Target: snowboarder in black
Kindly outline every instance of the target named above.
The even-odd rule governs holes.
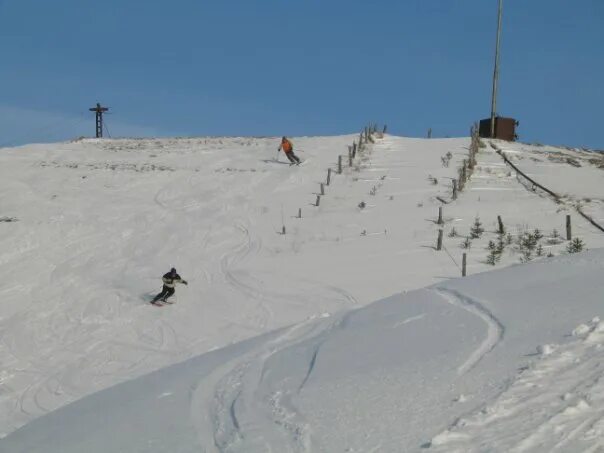
[[[175,268],[173,268],[162,277],[163,285],[162,291],[154,297],[151,303],[155,303],[161,300],[163,302],[167,302],[168,297],[172,296],[175,292],[175,283],[181,283],[187,285],[187,281],[183,280],[177,273]]]

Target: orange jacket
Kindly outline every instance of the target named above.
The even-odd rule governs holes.
[[[286,139],[282,140],[280,147],[278,148],[283,150],[285,153],[292,152],[293,150],[293,146],[291,142],[288,140]]]

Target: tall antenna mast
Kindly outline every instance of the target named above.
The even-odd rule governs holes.
[[[493,80],[492,97],[491,115],[490,128],[490,134],[491,138],[495,138],[495,125],[496,115],[497,93],[499,70],[499,56],[500,44],[501,26],[502,18],[503,0],[498,0],[498,22],[496,42],[495,63]]]

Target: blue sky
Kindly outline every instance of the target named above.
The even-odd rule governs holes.
[[[111,108],[107,123],[111,135],[327,135],[357,132],[369,121],[387,124],[393,134],[424,137],[429,127],[437,137],[467,135],[472,122],[489,116],[497,6],[497,0],[201,0],[0,0],[0,146],[36,141],[49,141],[94,134],[94,116],[86,110],[98,101]],[[520,120],[520,140],[604,149],[602,126],[604,55],[604,2],[600,0],[505,0],[498,113]]]

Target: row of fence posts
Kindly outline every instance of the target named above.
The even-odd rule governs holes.
[[[566,215],[566,240],[571,242],[572,238],[572,234],[571,215]],[[444,230],[440,227],[438,231],[436,250],[440,252],[443,248],[443,238]],[[498,234],[505,234],[505,228],[502,219],[500,215],[497,216],[498,228]],[[467,254],[464,252],[462,256],[462,276],[465,277],[466,276]],[[438,215],[437,224],[444,227],[443,209],[442,205],[439,208]]]
[[[382,137],[386,133],[387,127],[385,124],[381,133],[379,133],[377,123],[371,123],[362,130],[357,141],[353,141],[352,145],[348,146],[348,167],[352,167],[357,154],[361,154],[365,150],[368,143],[375,143],[375,137],[373,136]],[[316,196],[316,200],[313,206],[320,207],[321,197],[326,195],[326,186],[330,186],[332,179],[332,175],[335,171],[331,168],[327,168],[327,177],[325,183],[320,183],[319,192]],[[338,155],[337,167],[336,174],[342,174],[344,165],[343,155]],[[296,218],[301,219],[302,217],[302,210],[300,207]],[[282,234],[286,234],[286,229],[284,225],[282,229]]]
[[[464,159],[462,165],[458,171],[458,178],[452,180],[452,200],[456,200],[459,192],[463,191],[467,182],[473,173],[476,163],[476,158],[480,145],[480,139],[478,133],[478,129],[477,125],[473,125],[471,129],[471,140],[468,159]]]

